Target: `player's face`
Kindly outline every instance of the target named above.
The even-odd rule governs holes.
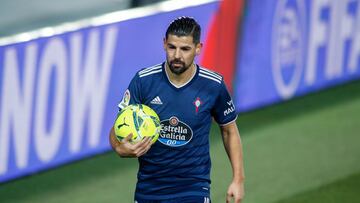
[[[166,52],[166,56],[168,65],[172,73],[179,75],[181,74],[190,68],[194,61],[195,56],[199,54],[201,49],[202,45],[201,43],[195,44],[193,41],[193,37],[191,36],[178,36],[169,34],[167,39],[164,39],[164,48]]]

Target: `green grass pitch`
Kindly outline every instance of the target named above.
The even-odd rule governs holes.
[[[246,192],[245,203],[301,203],[314,202],[318,203],[353,202],[360,202],[360,198],[357,194],[360,186],[360,80],[348,84],[272,106],[239,115],[238,122],[244,148],[244,156],[246,180]],[[123,203],[132,202],[136,177],[137,159],[120,159],[112,152],[103,154],[31,176],[6,183],[0,184],[0,202],[30,202],[43,203],[71,202],[75,203],[104,202],[116,202]],[[217,203],[224,202],[226,190],[231,178],[231,168],[222,144],[218,128],[214,125],[211,132],[212,180],[212,202]]]
[[[350,203],[359,202],[360,175],[360,173],[355,174],[343,179],[336,181],[327,185],[324,185],[318,188],[307,191],[288,198],[289,199],[284,199],[276,203],[312,203],[316,202],[337,203]]]

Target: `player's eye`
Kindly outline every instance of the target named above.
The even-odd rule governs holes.
[[[171,49],[176,49],[176,47],[172,45],[168,45],[168,48]]]
[[[182,47],[181,50],[184,51],[190,51],[192,49],[189,47]]]

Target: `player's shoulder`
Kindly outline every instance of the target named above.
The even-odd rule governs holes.
[[[214,82],[218,84],[221,84],[223,80],[223,76],[220,74],[214,71],[213,71],[201,66],[199,66],[199,77],[200,77],[207,81],[208,82],[214,83],[212,82]]]
[[[154,76],[162,72],[162,63],[159,64],[158,64],[148,67],[144,68],[137,72],[137,76],[140,78],[151,77],[149,76]]]

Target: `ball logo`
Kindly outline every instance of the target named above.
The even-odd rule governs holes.
[[[174,116],[166,120],[161,121],[161,130],[160,135],[158,140],[163,144],[169,146],[173,147],[177,147],[185,145],[190,142],[193,136],[193,133],[191,128],[186,124],[178,119],[178,118]]]
[[[295,93],[299,84],[303,70],[304,53],[305,19],[305,13],[303,0],[281,0],[278,1],[274,16],[272,35],[272,70],[275,86],[280,96],[285,99],[291,98]]]

